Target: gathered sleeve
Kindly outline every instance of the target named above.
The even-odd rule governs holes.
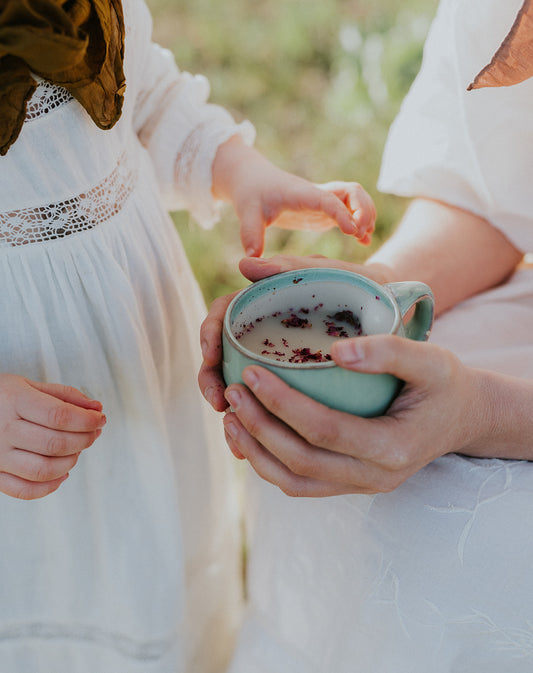
[[[385,149],[378,187],[382,191],[408,197],[425,197],[440,200],[482,216],[502,231],[517,248],[526,252],[533,251],[533,191],[531,185],[533,170],[533,78],[511,87],[490,88],[468,91],[468,86],[480,70],[487,65],[510,29],[522,4],[521,0],[442,0],[425,45],[422,67],[390,130]]]
[[[137,95],[134,118],[134,127],[142,143],[150,153],[166,207],[170,210],[186,209],[204,227],[210,227],[219,219],[221,203],[212,197],[212,164],[219,146],[236,134],[241,135],[246,143],[251,145],[255,137],[254,127],[248,122],[236,123],[230,113],[220,106],[208,103],[210,87],[206,77],[179,71],[172,53],[156,44],[151,42],[143,66],[143,75]]]

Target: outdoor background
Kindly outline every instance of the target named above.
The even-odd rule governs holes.
[[[212,87],[211,100],[229,109],[237,120],[250,119],[257,129],[256,147],[278,166],[319,183],[334,180],[358,180],[372,196],[379,212],[373,246],[366,248],[335,230],[320,234],[267,230],[265,257],[276,253],[307,254],[318,253],[351,261],[363,261],[390,233],[406,207],[403,200],[378,193],[376,183],[387,130],[420,65],[423,43],[436,9],[437,0],[147,0],[154,18],[154,40],[173,51],[180,69],[207,75]],[[236,266],[242,256],[237,221],[229,205],[220,224],[211,231],[203,231],[184,213],[173,214],[206,301],[246,285]]]

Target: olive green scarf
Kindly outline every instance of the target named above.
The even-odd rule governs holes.
[[[103,129],[111,128],[120,117],[125,87],[123,67],[124,45],[124,23],[121,0],[0,0],[0,154],[4,155],[19,135],[26,113],[26,105],[37,85],[32,73],[50,82],[66,88],[80,103],[98,126]]]

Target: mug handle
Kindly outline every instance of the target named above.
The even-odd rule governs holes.
[[[385,284],[393,295],[398,305],[403,320],[403,318],[414,305],[415,307],[414,314],[404,326],[404,330],[405,336],[411,339],[419,341],[427,341],[433,323],[434,313],[434,297],[430,287],[421,282],[415,281],[405,281]]]

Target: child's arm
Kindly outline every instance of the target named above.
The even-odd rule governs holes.
[[[219,147],[214,160],[212,172],[213,178],[212,191],[215,198],[232,202],[241,223],[241,237],[243,246],[248,256],[259,256],[263,253],[265,228],[271,224],[292,229],[327,229],[336,225],[346,234],[355,236],[363,244],[369,244],[376,216],[374,204],[364,189],[357,183],[334,182],[319,186],[279,169],[254,149],[246,145],[239,136],[235,136]]]
[[[74,388],[58,384],[38,383],[13,374],[0,374],[0,491],[13,497],[28,500],[43,497],[55,491],[68,476],[69,471],[76,463],[80,453],[97,439],[106,421],[100,401],[91,400]]]

